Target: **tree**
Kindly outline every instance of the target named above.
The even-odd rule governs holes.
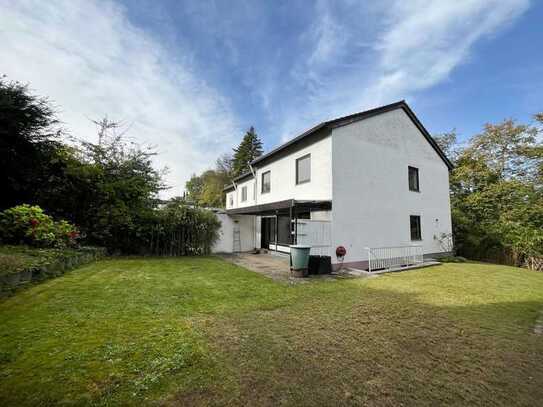
[[[2,175],[2,192],[0,199],[0,208],[4,209],[19,204],[36,202],[36,193],[49,177],[62,173],[62,163],[57,159],[57,155],[62,146],[58,139],[62,132],[50,101],[32,94],[26,85],[16,82],[6,80],[5,76],[0,78],[0,171]]]
[[[455,129],[447,133],[444,133],[433,136],[433,138],[441,149],[449,159],[449,160],[454,161],[458,154],[457,134]]]
[[[226,195],[224,191],[224,185],[231,183],[233,171],[232,167],[233,163],[232,157],[227,154],[223,154],[216,160],[216,168],[213,170],[206,170],[200,175],[193,174],[189,181],[187,181],[185,186],[188,201],[194,204],[206,207],[213,207],[220,208],[224,207]]]
[[[220,156],[216,161],[215,169],[206,170],[200,175],[194,174],[186,183],[185,187],[188,201],[194,204],[207,207],[224,207],[226,195],[224,191],[224,186],[231,183],[233,178],[248,171],[248,164],[256,158],[262,155],[262,143],[255,132],[252,126],[246,133],[238,147],[234,149],[234,156],[226,154]]]
[[[486,124],[482,133],[477,135],[472,138],[468,151],[475,156],[479,157],[503,179],[521,178],[532,177],[543,156],[536,153],[541,147],[536,141],[538,129],[527,125],[518,124],[514,121],[509,119],[497,124]]]
[[[232,165],[232,176],[235,177],[241,175],[249,170],[248,165],[251,162],[262,155],[263,151],[262,143],[255,131],[251,126],[244,136],[239,146],[233,149],[234,153]]]
[[[232,175],[233,169],[233,159],[231,155],[229,154],[223,154],[217,159],[216,164],[216,171],[224,174],[229,177]]]
[[[199,176],[194,174],[186,184],[187,197],[188,201],[199,206],[210,207],[224,207],[225,201],[225,194],[223,191],[225,184],[229,183],[229,178],[227,174],[218,170],[207,170]]]
[[[36,191],[35,202],[56,217],[67,219],[79,226],[88,243],[105,246],[115,251],[131,252],[130,243],[134,234],[138,234],[148,219],[152,217],[158,202],[158,193],[166,187],[162,181],[163,172],[155,169],[151,160],[156,154],[151,147],[143,147],[126,140],[122,125],[106,118],[97,122],[99,139],[96,143],[83,140],[75,140],[75,144],[71,146],[64,145],[57,151],[56,160],[61,163],[62,171],[54,174],[44,174],[48,179]]]
[[[462,149],[452,137],[445,139],[437,138],[439,144],[449,140],[449,151],[456,151],[452,156],[455,166],[451,176],[451,198],[455,243],[460,254],[477,259],[488,259],[496,261],[509,261],[520,265],[527,256],[543,255],[543,190],[541,180],[543,164],[543,149],[538,135],[541,130],[535,127],[516,123],[510,119],[497,124],[486,124],[482,133],[472,137]]]

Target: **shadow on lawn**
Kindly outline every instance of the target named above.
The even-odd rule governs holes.
[[[543,339],[532,333],[537,313],[543,306],[543,301],[526,301],[457,306],[441,306],[425,303],[416,295],[381,289],[354,290],[347,285],[344,297],[324,292],[318,297],[304,296],[303,300],[291,307],[268,311],[254,311],[237,318],[216,321],[207,329],[223,372],[214,386],[176,395],[164,403],[174,404],[287,405],[434,405],[439,404],[466,405],[537,405],[543,397]]]

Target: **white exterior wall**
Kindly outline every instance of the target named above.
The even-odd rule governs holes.
[[[249,179],[237,184],[237,200],[238,198],[237,207],[240,208],[255,205],[254,184],[255,186],[254,179]],[[247,186],[247,200],[243,202],[242,199],[242,188]]]
[[[256,186],[257,190],[255,202],[254,195],[255,181],[251,178],[237,184],[237,189],[228,192],[226,198],[226,208],[231,209],[268,203],[291,199],[302,200],[332,200],[332,144],[331,137],[327,136],[309,146],[271,162],[263,167],[255,168],[257,179]],[[304,156],[311,153],[311,182],[296,185],[296,159]],[[270,171],[271,189],[269,193],[262,194],[261,187],[262,173]],[[248,189],[248,198],[246,202],[241,202],[241,189],[246,185]],[[232,194],[234,205],[230,207],[230,198]]]
[[[255,248],[255,227],[256,217],[247,215],[243,216],[232,216],[220,212],[215,214],[221,222],[221,227],[219,233],[219,238],[212,249],[212,253],[232,253],[234,248],[234,230],[236,226],[236,222],[239,227],[241,244],[241,251],[249,251]]]
[[[398,109],[335,129],[332,133],[332,171],[333,175],[332,242],[334,248],[342,244],[347,250],[345,263],[367,260],[365,247],[395,246],[423,244],[425,254],[444,252],[436,238],[442,233],[451,233],[451,224],[449,194],[449,175],[447,166],[402,109]],[[414,242],[410,240],[410,215],[421,215],[422,241]],[[410,192],[408,182],[408,165],[419,168],[420,192]]]
[[[229,191],[226,195],[226,209],[241,208],[255,205],[254,184],[254,179],[250,178],[239,183],[236,183],[237,189],[232,191]],[[247,200],[242,202],[242,188],[247,186]],[[233,204],[234,205],[230,206],[230,195],[233,199]]]
[[[235,203],[236,199],[235,190],[233,190],[226,193],[226,201],[225,205],[226,209],[231,209],[235,207]],[[231,199],[233,202],[232,206],[231,204]]]
[[[303,200],[332,200],[332,136],[328,136],[308,146],[257,169],[257,204],[263,204],[290,199]],[[311,178],[310,182],[296,185],[296,159],[306,155],[311,153]],[[271,171],[271,192],[262,194],[261,189],[262,172]]]

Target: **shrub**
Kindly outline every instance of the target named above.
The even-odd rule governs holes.
[[[191,207],[183,203],[172,202],[157,210],[153,214],[141,222],[138,227],[120,238],[123,242],[123,253],[130,254],[169,256],[178,256],[208,254],[212,246],[217,239],[220,226],[220,222],[214,213],[208,210]]]
[[[0,237],[3,243],[16,244],[25,244],[37,247],[60,247],[75,246],[79,235],[77,228],[68,222],[63,220],[56,222],[49,216],[38,206],[31,206],[27,204],[23,204],[12,208],[7,209],[0,213]]]
[[[68,271],[83,264],[97,260],[105,256],[106,252],[105,248],[91,247],[67,248],[38,248],[20,245],[0,245],[0,298],[4,297],[13,293],[16,289],[24,287],[31,283],[41,281],[59,276]]]
[[[25,267],[26,263],[24,258],[18,255],[14,255],[4,254],[0,253],[0,275],[5,274],[22,271]]]

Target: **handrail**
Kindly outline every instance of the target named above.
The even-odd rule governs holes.
[[[401,246],[379,247],[372,248],[366,247],[368,258],[368,271],[372,272],[376,270],[383,270],[395,268],[401,268],[418,264],[423,263],[423,245],[411,245],[409,246]]]
[[[423,247],[422,245],[405,245],[403,246],[390,246],[376,247],[368,248],[370,247],[365,247],[365,249],[391,249],[402,248]]]

